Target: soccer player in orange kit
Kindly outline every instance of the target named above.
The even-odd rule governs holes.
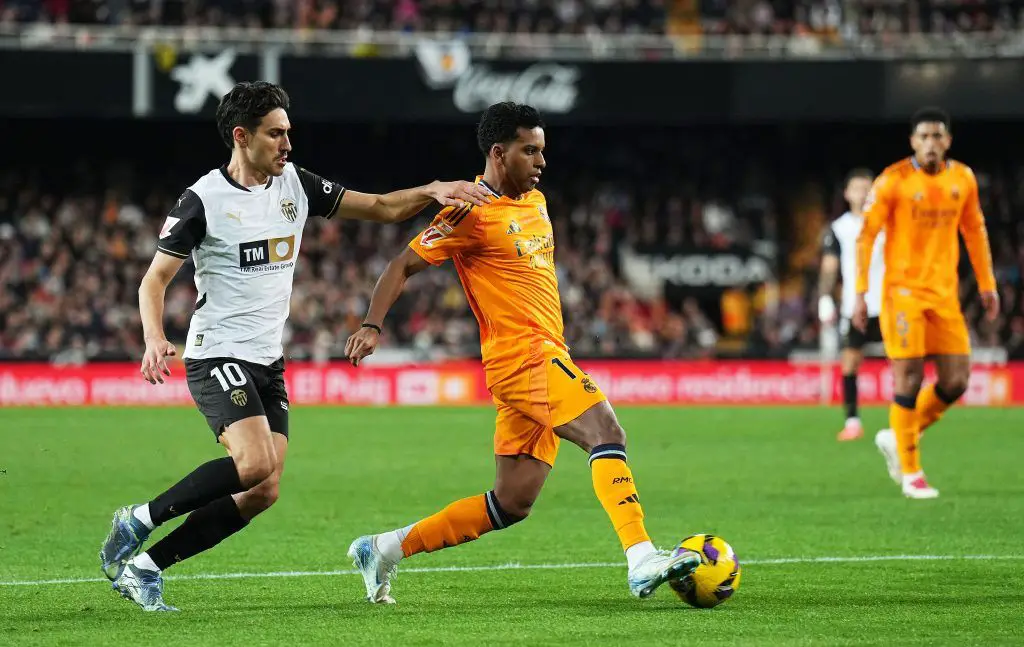
[[[865,328],[868,310],[864,296],[868,288],[872,246],[880,230],[885,229],[886,235],[881,330],[895,380],[894,401],[890,409],[890,428],[876,434],[876,445],[885,458],[891,478],[901,485],[904,496],[916,499],[936,498],[940,492],[928,485],[920,463],[919,442],[922,431],[939,420],[948,407],[966,391],[970,369],[970,341],[958,297],[959,233],[963,235],[987,318],[994,321],[1000,310],[989,245],[974,172],[966,165],[944,157],[952,142],[949,116],[942,110],[926,107],[912,117],[910,142],[914,155],[887,168],[875,181],[864,209],[865,221],[857,243],[858,257],[854,325]],[[936,362],[938,382],[921,389],[926,357]]]
[[[433,552],[477,539],[481,534],[506,528],[527,517],[555,461],[561,437],[588,451],[594,490],[612,522],[627,557],[629,591],[636,597],[647,598],[664,582],[691,573],[701,561],[697,554],[688,551],[676,556],[655,549],[645,529],[642,510],[632,474],[626,461],[625,434],[601,389],[571,360],[563,335],[563,323],[554,260],[555,242],[544,195],[535,188],[546,165],[544,124],[535,108],[511,102],[494,104],[484,112],[477,131],[478,144],[486,159],[485,172],[476,180],[493,194],[488,205],[445,209],[387,268],[377,282],[363,327],[347,340],[346,355],[354,365],[375,350],[382,322],[410,276],[452,258],[479,326],[486,381],[498,410],[494,440],[496,478],[493,490],[454,502],[437,513],[403,528],[354,540],[348,553],[363,576],[369,602],[392,603],[391,580],[401,559],[423,552]]]

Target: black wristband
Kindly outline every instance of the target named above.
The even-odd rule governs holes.
[[[363,323],[360,328],[372,328],[379,334],[383,333],[381,327],[375,324],[367,323]]]

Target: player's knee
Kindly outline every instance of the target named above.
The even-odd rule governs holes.
[[[276,503],[280,495],[279,481],[275,477],[265,481],[251,491],[250,500],[253,508],[260,511],[267,510]]]
[[[909,365],[902,368],[895,377],[895,386],[898,394],[912,397],[916,397],[922,385],[924,374],[923,366]]]
[[[514,523],[522,520],[529,516],[536,499],[536,496],[524,495],[520,495],[510,499],[507,504],[503,502],[502,507],[508,516]]]
[[[272,476],[237,497],[237,505],[245,518],[250,519],[265,511],[275,504],[280,495],[279,479],[276,475]]]
[[[619,423],[614,420],[610,420],[600,429],[600,433],[595,445],[614,444],[626,446],[626,435],[625,431]]]
[[[506,527],[513,524],[521,521],[528,517],[537,498],[537,494],[532,492],[504,492],[499,495],[495,495],[499,505],[499,513]]]
[[[235,455],[235,462],[241,484],[248,489],[254,488],[270,478],[274,472],[276,459],[274,450],[272,446],[268,448],[253,448]]]
[[[969,374],[963,371],[940,381],[936,386],[937,395],[943,400],[949,403],[956,402],[967,390],[969,379]]]

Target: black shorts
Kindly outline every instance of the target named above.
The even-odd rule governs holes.
[[[863,332],[853,326],[849,319],[843,319],[841,323],[842,343],[842,347],[854,350],[862,350],[865,345],[869,343],[882,343],[882,337],[880,327],[880,321],[878,317],[870,317],[867,321],[866,331]]]
[[[187,384],[198,409],[206,418],[209,425],[218,438],[226,426],[244,418],[256,416],[267,416],[271,431],[288,437],[288,413],[289,401],[284,378],[285,367],[283,358],[267,366],[232,358],[185,359]]]

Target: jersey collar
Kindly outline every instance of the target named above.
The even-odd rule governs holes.
[[[478,176],[476,179],[477,183],[484,187],[490,192],[497,198],[504,197],[492,187],[488,183],[484,181],[482,176]]]
[[[227,164],[223,164],[219,169],[223,177],[230,185],[240,190],[247,192],[252,192],[246,187],[241,185],[232,178],[228,172],[227,168]],[[269,176],[267,183],[264,186],[265,189],[270,187],[275,176]]]
[[[915,156],[911,156],[910,160],[912,165],[915,170],[921,170],[922,168]],[[945,170],[951,169],[951,160],[946,159],[945,164]]]

